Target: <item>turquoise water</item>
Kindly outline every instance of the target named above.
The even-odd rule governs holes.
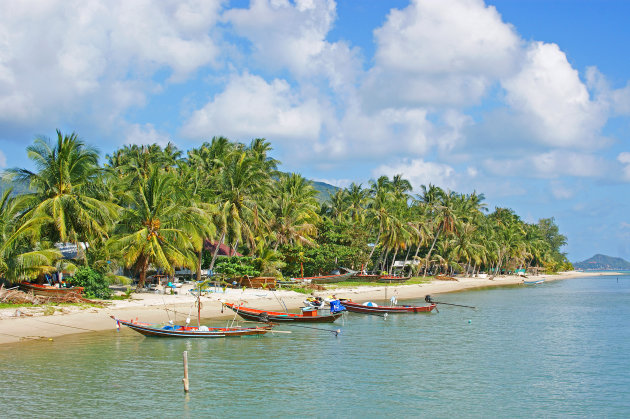
[[[350,314],[342,322],[320,328],[342,329],[341,335],[305,328],[279,327],[294,333],[232,339],[190,340],[146,338],[130,330],[74,335],[47,341],[0,346],[0,372],[3,378],[1,417],[336,417],[341,415],[353,417],[428,416],[441,418],[464,417],[630,417],[630,276],[599,277],[545,283],[530,287],[519,286],[464,292],[433,297],[441,301],[477,306],[476,310],[441,305],[439,313],[381,317]],[[182,351],[188,350],[191,392],[187,397],[182,393]]]

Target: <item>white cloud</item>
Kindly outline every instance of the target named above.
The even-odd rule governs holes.
[[[454,168],[448,165],[439,163],[425,161],[421,159],[405,159],[393,164],[381,165],[372,171],[372,176],[376,178],[382,175],[392,177],[397,174],[402,174],[403,177],[411,182],[414,190],[419,190],[421,185],[433,184],[446,189],[455,189],[457,184],[456,179],[457,174]]]
[[[600,177],[605,174],[605,169],[606,165],[603,159],[594,155],[586,153],[571,152],[563,150],[553,150],[548,152],[534,155],[524,155],[520,158],[516,159],[502,159],[488,158],[483,161],[484,168],[489,172],[499,176],[511,176],[527,178],[536,178],[553,179],[562,176],[571,176],[589,178],[593,178]]]
[[[502,84],[506,91],[507,102],[524,120],[524,126],[528,126],[543,144],[556,147],[571,147],[594,148],[599,147],[599,132],[606,119],[603,106],[591,100],[585,85],[581,81],[577,71],[571,67],[565,55],[556,44],[546,44],[539,41],[531,44],[521,71],[513,76],[503,80]]]
[[[571,188],[566,186],[564,183],[557,180],[550,181],[550,186],[552,194],[556,199],[562,199],[564,200],[569,199],[575,196],[575,191]]]
[[[94,123],[109,124],[130,106],[144,104],[145,95],[156,85],[151,80],[158,70],[166,70],[172,81],[183,80],[200,67],[212,64],[219,51],[208,31],[217,23],[221,2],[175,1],[152,2],[148,1],[51,0],[42,2],[30,1],[0,3],[0,125],[48,126],[63,123],[65,118],[92,118]]]
[[[314,141],[318,138],[322,123],[322,110],[315,99],[303,99],[293,93],[289,84],[285,80],[276,79],[268,83],[259,76],[245,74],[232,77],[224,90],[202,108],[194,112],[182,128],[182,134],[190,138],[206,139],[214,135],[223,135],[236,139],[263,137],[273,141],[282,140],[303,140]]]
[[[124,143],[127,144],[147,145],[155,143],[163,147],[172,141],[169,135],[162,132],[158,132],[152,124],[147,123],[143,125],[137,124],[133,124],[127,128]]]
[[[7,164],[7,162],[5,154],[0,149],[0,168],[5,168]]]
[[[248,9],[231,9],[224,14],[225,20],[231,23],[237,34],[248,39],[253,47],[252,59],[262,67],[275,70],[289,69],[295,77],[305,79],[317,75],[326,76],[333,87],[345,89],[353,82],[360,68],[357,52],[343,42],[331,43],[325,39],[336,18],[336,3],[332,0],[296,0],[292,2],[285,0],[252,0]]]
[[[630,152],[621,152],[617,157],[617,161],[619,161],[623,166],[622,168],[623,180],[628,181],[630,181]]]
[[[405,9],[391,11],[385,24],[375,31],[377,46],[374,68],[370,70],[366,87],[365,97],[374,107],[380,103],[390,107],[394,103],[422,105],[438,105],[442,104],[465,105],[474,103],[481,99],[493,81],[512,72],[520,53],[520,40],[511,26],[504,23],[494,7],[486,7],[482,0],[444,0],[439,2],[431,0],[415,0]]]

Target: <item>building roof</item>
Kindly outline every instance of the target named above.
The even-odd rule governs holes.
[[[234,251],[231,247],[225,244],[220,244],[219,249],[218,256],[244,256],[238,252]],[[209,240],[204,240],[204,249],[214,253],[219,242],[214,242]]]

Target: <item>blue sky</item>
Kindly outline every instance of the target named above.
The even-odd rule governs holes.
[[[527,222],[552,216],[570,241],[565,250],[573,262],[601,253],[630,259],[630,151],[628,133],[630,118],[629,2],[601,0],[413,0],[409,1],[319,0],[198,1],[52,0],[0,2],[0,167],[31,167],[24,148],[38,135],[53,137],[56,129],[76,132],[104,155],[125,144],[174,143],[185,151],[219,134],[244,143],[261,136],[271,142],[282,169],[340,186],[354,182],[366,184],[370,178],[401,173],[416,186],[431,183],[460,192],[482,192],[491,211],[496,206],[512,208]]]

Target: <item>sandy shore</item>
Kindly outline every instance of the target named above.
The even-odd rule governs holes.
[[[121,319],[138,319],[148,322],[164,322],[173,319],[182,324],[186,317],[190,316],[192,323],[196,324],[196,310],[193,297],[183,288],[178,295],[168,295],[149,293],[133,294],[133,299],[112,301],[103,308],[89,307],[60,307],[52,314],[44,312],[44,308],[38,307],[0,310],[0,345],[35,339],[48,339],[69,334],[112,329],[116,326],[110,315]],[[423,298],[427,294],[435,295],[477,288],[502,286],[520,284],[523,278],[514,276],[505,276],[492,279],[482,278],[460,278],[456,281],[434,281],[424,284],[391,286],[387,287],[387,295],[384,286],[366,286],[322,291],[315,294],[325,297],[334,292],[338,298],[349,298],[359,302],[371,300],[381,302],[386,294],[388,298],[395,294],[398,300]],[[282,290],[278,291],[229,289],[224,292],[218,291],[201,297],[202,304],[201,319],[233,318],[235,314],[228,310],[221,312],[221,301],[231,302],[246,301],[245,305],[253,307],[281,311],[280,298],[289,309],[298,309],[307,296],[295,292]],[[543,275],[546,281],[597,275],[620,275],[616,273],[567,272],[554,275]]]

